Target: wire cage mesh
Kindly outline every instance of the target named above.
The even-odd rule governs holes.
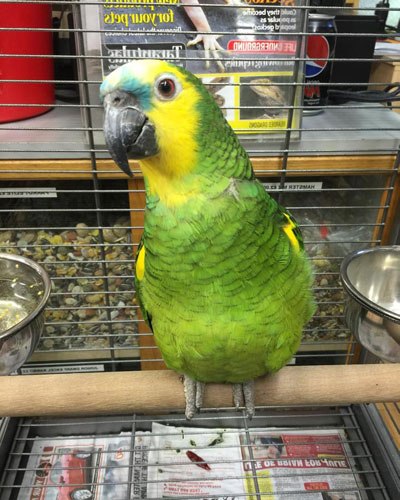
[[[36,489],[38,499],[45,489],[49,498],[55,490],[59,495],[80,492],[83,498],[149,498],[313,498],[386,499],[390,498],[352,407],[319,409],[298,408],[290,412],[277,408],[273,410],[261,408],[254,420],[249,421],[245,414],[219,413],[214,410],[201,415],[194,426],[188,427],[184,417],[176,415],[149,417],[137,415],[121,417],[74,419],[70,420],[28,419],[19,421],[4,470],[3,498],[28,498],[27,493]],[[327,480],[327,466],[329,470],[331,486],[324,496],[319,495]],[[266,473],[268,462],[277,460],[275,473]],[[278,497],[271,488],[271,478],[280,485]],[[307,464],[308,469],[300,476],[295,464]]]
[[[350,251],[370,246],[395,243],[398,227],[400,117],[395,96],[360,102],[356,92],[375,91],[396,84],[396,67],[397,55],[374,55],[373,46],[383,33],[369,9],[361,4],[323,5],[323,12],[343,20],[341,31],[319,33],[336,39],[336,47],[373,44],[370,52],[328,53],[333,75],[330,82],[318,82],[321,90],[353,92],[328,100],[317,115],[304,112],[303,94],[308,85],[303,76],[310,57],[306,49],[310,13],[316,6],[298,2],[189,2],[189,7],[208,13],[211,30],[197,28],[195,21],[185,21],[178,30],[171,29],[183,20],[188,2],[135,2],[61,1],[11,2],[4,0],[1,7],[9,12],[0,23],[0,41],[9,40],[0,56],[0,77],[0,251],[28,256],[44,266],[52,278],[52,295],[46,311],[45,329],[33,357],[21,368],[20,373],[157,369],[165,366],[140,313],[133,284],[135,253],[143,227],[145,193],[139,168],[134,164],[135,178],[127,180],[110,159],[102,133],[102,106],[97,92],[103,76],[114,66],[134,58],[178,56],[181,63],[196,70],[234,126],[252,159],[255,172],[270,193],[294,215],[302,230],[307,251],[314,265],[317,312],[305,329],[302,343],[293,364],[327,364],[358,363],[363,352],[346,327],[343,316],[343,293],[339,278],[340,261]],[[356,476],[358,498],[389,498],[350,407],[313,414],[283,413],[269,421],[268,409],[252,422],[235,415],[228,424],[218,413],[202,414],[196,425],[245,428],[245,442],[253,465],[248,427],[279,425],[288,417],[292,429],[309,418],[314,425],[344,429],[353,461],[348,473]],[[112,419],[82,421],[75,432],[75,422],[20,420],[3,478],[1,498],[16,497],[34,440],[88,432],[108,436]],[[205,37],[212,35],[225,50],[235,40],[281,42],[281,49],[271,57],[278,69],[259,70],[271,54],[259,52],[204,51]],[[128,449],[129,461],[123,483],[133,495],[135,430],[151,431],[150,420],[137,415],[116,423],[114,430],[130,432]],[[33,7],[48,7],[43,24],[30,25],[26,9]],[[170,23],[158,29],[145,22],[144,14],[170,15]],[[52,35],[43,49],[30,40],[25,50],[20,42],[24,36]],[[10,60],[14,68],[35,68],[47,62],[43,73],[8,71]],[[357,29],[344,22],[356,7],[360,18]],[[181,426],[180,416],[160,417],[158,422]],[[302,498],[307,493],[282,490],[282,497]],[[38,85],[52,87],[44,99],[36,94]],[[287,27],[274,35],[272,26],[280,20]],[[259,485],[242,497],[261,497]],[[198,36],[204,36],[192,52],[187,45]],[[251,121],[258,122],[255,134],[248,133]],[[352,498],[339,487],[337,498]],[[14,121],[9,111],[26,113]],[[397,37],[394,31],[385,35],[392,41]],[[255,24],[254,16],[266,20]],[[84,465],[92,472],[96,465]],[[230,71],[236,64],[241,72]],[[238,24],[229,24],[234,16]]]

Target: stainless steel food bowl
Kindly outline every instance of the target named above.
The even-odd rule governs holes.
[[[345,306],[345,316],[347,324],[352,332],[363,346],[368,350],[385,361],[400,362],[400,245],[399,246],[377,247],[352,253],[343,260],[341,267],[341,277],[344,288],[348,295]]]
[[[24,257],[8,254],[0,253],[0,375],[7,375],[18,369],[30,356],[38,344],[44,323],[44,309],[50,294],[51,285],[50,280],[45,270],[33,261]]]

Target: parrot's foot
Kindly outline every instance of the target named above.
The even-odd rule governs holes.
[[[245,406],[248,418],[252,418],[255,412],[254,393],[254,381],[249,381],[242,384],[232,384],[233,396],[233,400],[234,404],[237,409],[242,406]]]
[[[235,406],[237,410],[244,405],[243,389],[242,384],[232,384],[233,401]]]
[[[201,409],[203,402],[204,391],[205,387],[205,383],[199,382],[192,379],[185,375],[184,376],[184,391],[185,395],[186,403],[185,415],[187,419],[191,419],[195,414],[197,412]]]

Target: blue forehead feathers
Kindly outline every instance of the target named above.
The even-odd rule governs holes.
[[[100,87],[100,97],[102,101],[107,94],[116,90],[122,90],[133,94],[137,98],[140,105],[144,111],[149,110],[152,106],[152,88],[150,84],[144,83],[138,79],[128,67],[123,66],[116,69],[116,70],[106,77]]]

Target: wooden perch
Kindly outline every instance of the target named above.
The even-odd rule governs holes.
[[[59,374],[2,377],[0,384],[0,416],[57,416],[104,415],[134,413],[158,413],[184,409],[183,386],[178,375],[172,371],[157,371]],[[400,401],[400,364],[372,364],[369,365],[284,367],[279,373],[256,380],[256,405],[336,405],[356,403]],[[207,386],[204,408],[232,407],[232,394],[230,385],[212,384]]]

